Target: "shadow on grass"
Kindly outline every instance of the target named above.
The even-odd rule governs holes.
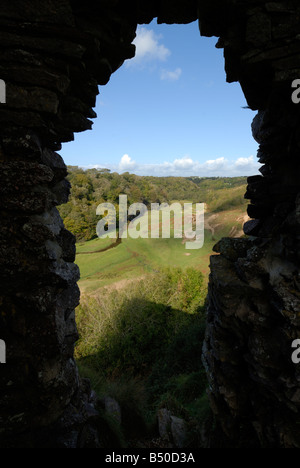
[[[192,314],[173,308],[168,304],[148,301],[143,298],[133,297],[124,300],[114,311],[97,310],[97,305],[88,301],[81,311],[79,322],[80,338],[77,349],[77,360],[81,376],[90,378],[92,386],[98,395],[100,403],[104,401],[105,396],[109,396],[117,401],[121,409],[121,425],[118,437],[120,441],[157,435],[157,411],[161,408],[167,408],[176,416],[184,419],[188,422],[191,433],[190,442],[200,447],[200,435],[202,424],[206,421],[209,412],[206,394],[207,381],[201,358],[205,327],[205,322],[202,311]],[[93,330],[92,344],[87,345],[88,328]]]

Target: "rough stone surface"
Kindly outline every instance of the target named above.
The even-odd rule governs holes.
[[[164,408],[161,408],[158,412],[158,428],[160,437],[165,441],[170,441],[171,437],[171,413],[168,409]]]
[[[187,426],[186,422],[182,419],[174,416],[171,416],[171,429],[172,437],[174,442],[174,446],[177,448],[182,448],[186,447],[187,439]]]
[[[186,447],[188,442],[188,430],[186,421],[173,415],[171,411],[166,408],[161,408],[158,412],[157,418],[158,420],[158,426],[159,434],[164,443],[167,443],[169,447],[182,448]]]
[[[120,426],[121,426],[122,419],[122,415],[121,408],[118,402],[114,399],[108,396],[106,396],[103,401],[104,405],[105,411],[111,418],[115,420],[116,423]]]
[[[154,17],[161,23],[185,23],[198,19],[201,35],[216,36],[217,48],[223,48],[227,81],[240,83],[250,108],[259,112],[253,123],[253,136],[259,144],[258,158],[262,164],[261,177],[249,178],[246,197],[250,200],[248,212],[252,220],[244,227],[251,240],[240,241],[223,240],[216,248],[218,255],[212,257],[206,339],[203,356],[210,384],[209,395],[220,437],[212,437],[213,445],[281,447],[300,447],[299,394],[300,369],[291,362],[291,342],[300,335],[299,311],[300,209],[299,165],[300,136],[300,107],[291,102],[291,82],[300,76],[299,1],[237,0],[43,0],[2,0],[0,15],[0,77],[7,83],[7,104],[0,104],[0,338],[7,344],[7,364],[0,369],[0,447],[102,447],[103,442],[92,392],[87,383],[80,380],[73,356],[77,335],[74,310],[79,302],[78,269],[74,264],[75,240],[64,228],[56,207],[67,200],[70,188],[66,181],[67,170],[58,152],[62,143],[74,140],[74,133],[91,129],[99,83],[104,86],[125,60],[134,56],[135,48],[132,44],[138,23],[150,23]]]

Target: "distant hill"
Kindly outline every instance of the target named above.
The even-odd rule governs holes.
[[[186,201],[196,203],[205,203],[207,212],[216,213],[241,208],[246,208],[247,203],[244,197],[246,191],[247,177],[230,178],[226,177],[213,178],[189,177],[162,177],[138,176],[127,172],[123,174],[112,173],[107,169],[92,169],[84,170],[76,166],[68,166],[69,173],[68,178],[72,186],[70,199],[68,203],[58,207],[67,229],[75,235],[78,241],[86,241],[96,238],[96,228],[99,218],[96,214],[96,209],[99,204],[106,202],[118,204],[120,194],[127,194],[129,206],[134,203],[141,202],[148,206],[152,203],[171,203],[175,201]]]

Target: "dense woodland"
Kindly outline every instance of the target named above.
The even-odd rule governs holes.
[[[66,227],[76,236],[77,240],[90,240],[96,237],[96,228],[99,218],[96,214],[96,208],[100,203],[109,202],[118,204],[120,194],[127,194],[129,206],[134,203],[141,202],[148,206],[152,203],[170,203],[174,201],[187,201],[195,203],[206,203],[210,212],[227,210],[245,204],[244,196],[246,183],[246,177],[229,178],[169,177],[138,176],[127,172],[122,174],[112,173],[107,169],[91,169],[85,170],[75,166],[68,166],[69,174],[68,178],[72,187],[69,202],[59,208]]]

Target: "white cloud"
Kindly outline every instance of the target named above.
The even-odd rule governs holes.
[[[261,166],[257,160],[252,156],[243,158],[243,157],[230,161],[223,157],[203,162],[195,161],[187,155],[182,158],[178,158],[171,161],[166,161],[155,164],[140,164],[135,161],[126,153],[121,159],[120,163],[116,165],[104,165],[114,172],[131,172],[140,175],[167,176],[183,176],[187,177],[193,175],[203,177],[221,177],[248,176],[258,174]],[[103,165],[91,167],[103,167]]]
[[[225,158],[223,157],[212,160],[210,160],[206,161],[204,165],[208,171],[213,172],[219,171],[225,169],[226,167],[227,162]]]
[[[245,169],[245,168],[253,166],[254,163],[255,165],[255,161],[253,156],[248,157],[250,158],[238,158],[240,159],[236,160],[235,165],[236,168]]]
[[[161,80],[172,81],[177,81],[180,77],[182,74],[182,70],[181,68],[177,68],[177,69],[173,71],[167,70],[162,70],[161,75]]]
[[[179,159],[175,159],[173,163],[173,167],[180,170],[183,169],[183,170],[187,170],[192,168],[194,164],[193,160],[187,156],[183,157],[185,158]]]
[[[134,170],[137,166],[135,162],[136,161],[133,161],[129,155],[125,154],[121,159],[119,166],[120,173],[121,172],[126,172],[132,170]]]
[[[137,31],[137,36],[134,41],[136,48],[136,57],[127,62],[128,67],[129,66],[135,63],[140,63],[146,61],[165,61],[171,54],[170,50],[161,43],[162,36],[157,34],[152,30],[147,29],[141,26]]]

